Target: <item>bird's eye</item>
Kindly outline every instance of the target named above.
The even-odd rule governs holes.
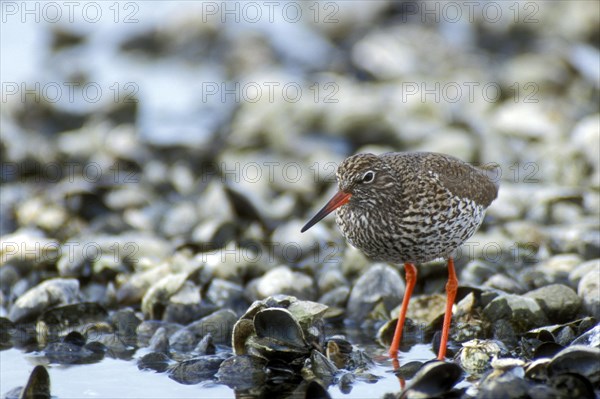
[[[370,171],[367,171],[363,176],[362,182],[365,183],[370,183],[374,180],[375,176],[374,172]]]

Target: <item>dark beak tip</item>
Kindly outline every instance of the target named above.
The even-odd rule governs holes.
[[[351,194],[339,191],[333,198],[304,225],[300,231],[303,233],[309,229],[320,221],[326,216],[336,209],[348,202]]]

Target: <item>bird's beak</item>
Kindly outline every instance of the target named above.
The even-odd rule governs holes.
[[[306,224],[301,230],[302,233],[306,231],[330,213],[345,204],[349,201],[352,194],[342,191],[338,191],[327,203],[310,221],[306,223]]]

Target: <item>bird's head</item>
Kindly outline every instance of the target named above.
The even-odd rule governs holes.
[[[350,202],[353,205],[366,207],[378,205],[378,198],[382,198],[381,191],[391,186],[395,183],[395,179],[383,160],[374,154],[366,153],[351,156],[345,159],[339,166],[336,174],[339,191],[328,202],[301,230],[303,232],[307,230],[326,216],[338,208]]]

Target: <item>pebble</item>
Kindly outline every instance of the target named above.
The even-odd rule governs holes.
[[[294,272],[287,266],[279,266],[269,271],[261,278],[257,281],[256,288],[257,299],[260,299],[279,294],[290,295],[303,299],[314,300],[316,296],[316,289],[315,284],[312,278],[300,272]]]
[[[578,315],[581,307],[581,300],[575,291],[566,285],[558,284],[554,284],[545,286],[529,292],[523,296],[535,299],[542,308],[551,323],[564,323],[573,320],[574,315]]]
[[[243,288],[241,285],[225,280],[217,278],[214,278],[206,292],[206,299],[211,302],[219,308],[224,309],[232,309],[236,314],[240,315],[244,313],[248,307],[249,304],[245,297],[245,293]]]
[[[582,277],[578,285],[578,296],[582,299],[584,308],[587,313],[588,314],[594,317],[598,320],[600,320],[600,274],[595,270],[591,270]]]
[[[507,321],[514,329],[515,333],[521,333],[534,328],[549,324],[548,319],[537,301],[531,298],[515,295],[504,295],[496,298],[489,303],[483,310],[483,316],[489,321],[493,323],[502,320]]]
[[[595,271],[597,275],[600,275],[600,259],[594,259],[589,261],[584,262],[577,266],[570,272],[568,277],[570,285],[575,288],[577,287],[580,281],[587,273],[591,271]]]
[[[346,309],[348,318],[360,324],[365,323],[378,304],[382,304],[387,314],[396,306],[400,303],[404,293],[405,285],[397,270],[385,264],[375,264],[355,282],[349,297]]]
[[[189,385],[213,378],[218,371],[220,366],[224,359],[218,355],[206,355],[183,361],[173,366],[169,367],[169,377],[178,382]]]
[[[0,257],[3,263],[20,263],[37,265],[54,261],[60,255],[61,247],[58,240],[46,237],[42,231],[30,228],[25,228],[10,234],[5,235],[0,238],[2,245],[0,251]]]
[[[172,237],[189,234],[198,222],[198,218],[194,204],[183,201],[171,207],[164,216],[161,225],[162,231],[166,237]]]
[[[508,293],[517,294],[523,294],[526,290],[526,288],[518,282],[507,276],[503,274],[495,274],[485,281],[484,286],[501,290]]]
[[[18,298],[11,308],[7,318],[16,323],[22,322],[36,317],[49,307],[72,304],[78,302],[80,298],[79,281],[75,279],[69,279],[55,278],[44,281],[26,292]]]
[[[349,284],[346,278],[345,278],[341,269],[337,264],[323,266],[316,279],[318,284],[319,292],[323,294],[342,286],[348,286]]]
[[[170,302],[171,297],[175,295],[183,286],[188,276],[184,273],[168,274],[150,286],[143,298],[141,307],[145,317],[152,319],[161,319],[163,310]],[[200,296],[198,291],[197,299],[199,299],[195,302],[199,302]]]
[[[319,253],[318,251],[324,243],[330,241],[330,232],[322,226],[313,232],[312,228],[305,233],[301,233],[301,229],[306,222],[299,220],[293,220],[276,228],[272,235],[275,245],[275,253],[288,264],[294,264],[305,258],[312,260],[316,259]]]
[[[222,309],[224,310],[219,310],[205,317],[186,326],[185,329],[193,333],[200,340],[205,336],[210,333],[213,338],[214,343],[218,345],[230,345],[231,341],[231,336],[234,324],[237,320],[237,317],[233,311],[228,309]]]

